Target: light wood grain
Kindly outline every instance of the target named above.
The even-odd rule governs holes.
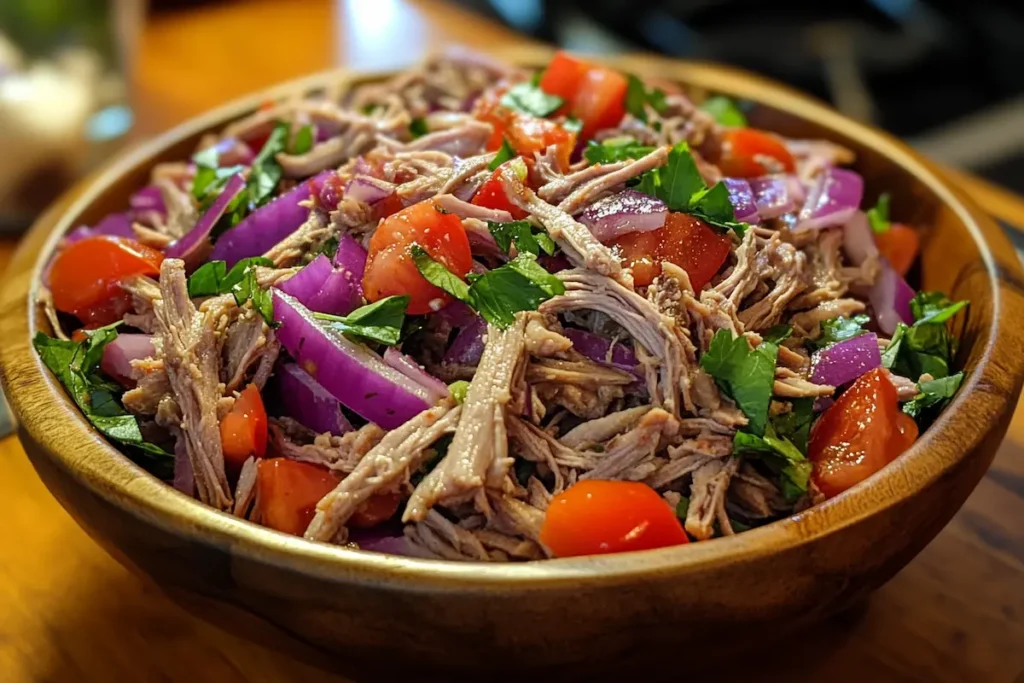
[[[41,485],[16,439],[0,441],[0,498],[7,514],[0,528],[0,681],[41,681],[87,683],[167,681],[189,683],[252,681],[341,682],[346,678],[324,673],[196,619],[162,595],[156,587],[128,572],[89,539]],[[817,681],[914,681],[1022,683],[1024,673],[1024,532],[1018,520],[1024,519],[1024,410],[1019,410],[992,469],[952,523],[912,563],[861,607],[744,666],[724,671],[718,680]],[[286,3],[259,0],[216,5],[163,19],[147,28],[137,80],[143,131],[157,131],[233,97],[339,61],[369,68],[405,63],[448,38],[484,47],[515,39],[509,33],[438,2],[374,2],[394,6],[403,25],[375,42],[352,23],[350,9],[364,0],[334,6],[325,0],[291,0]],[[999,217],[1024,225],[1024,203],[1014,196],[999,193]],[[985,188],[965,175],[964,188],[985,200]],[[10,254],[11,244],[0,246],[0,267]],[[682,662],[700,653],[679,653]]]

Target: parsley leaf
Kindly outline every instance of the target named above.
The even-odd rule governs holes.
[[[732,99],[724,96],[716,96],[708,99],[700,105],[700,109],[711,115],[719,124],[728,127],[747,127],[748,123],[746,117]]]
[[[647,89],[642,81],[635,75],[627,73],[627,89],[624,102],[627,112],[642,122],[647,123],[648,119],[646,105],[650,105],[657,113],[663,113],[667,108],[665,92],[657,88]]]
[[[681,520],[685,522],[686,516],[687,518],[690,502],[689,496],[681,496],[675,511],[677,517]]]
[[[120,322],[91,332],[83,342],[65,341],[49,337],[39,332],[32,342],[41,359],[66,389],[73,400],[92,425],[107,438],[132,448],[131,453],[136,462],[160,478],[168,479],[173,476],[173,456],[159,447],[144,440],[136,417],[126,412],[120,402],[120,387],[101,378],[98,373],[104,347],[117,337],[117,327]]]
[[[778,435],[771,423],[767,423],[763,438],[744,431],[737,431],[734,437],[734,452],[759,459],[780,478],[781,490],[788,503],[793,503],[806,493],[812,468],[812,464],[789,439]]]
[[[516,153],[509,143],[507,139],[503,139],[501,148],[498,151],[488,167],[491,171],[497,170],[497,168],[507,161],[515,157]]]
[[[870,317],[864,314],[859,314],[850,318],[842,317],[827,320],[820,323],[821,332],[817,339],[805,339],[806,346],[812,350],[819,350],[838,342],[847,340],[867,333],[863,326],[869,323]]]
[[[962,383],[964,375],[960,372],[949,376],[919,383],[919,394],[910,401],[903,404],[902,411],[915,419],[922,429],[932,422],[951,400]]]
[[[528,220],[506,222],[496,222],[488,221],[488,228],[500,249],[508,253],[513,242],[519,252],[528,252],[538,257],[542,249],[547,255],[553,255],[556,246],[552,238],[542,230],[535,232],[533,226]]]
[[[735,401],[737,405],[748,419],[748,428],[751,433],[758,436],[764,434],[773,389],[778,348],[773,343],[764,342],[754,349],[750,349],[747,339],[742,336],[733,337],[729,330],[719,330],[712,339],[707,352],[700,359],[701,367],[713,377],[720,388]]]
[[[968,301],[964,300],[952,303],[942,292],[920,292],[910,301],[910,308],[915,320],[914,326],[943,323],[950,319],[958,312],[968,305]]]
[[[889,215],[890,197],[888,193],[884,193],[879,196],[876,206],[870,209],[866,213],[867,217],[872,230],[875,234],[880,234],[888,231],[891,226]]]
[[[669,153],[666,165],[646,172],[641,176],[636,190],[660,199],[666,203],[670,211],[678,211],[695,215],[711,225],[724,229],[731,229],[741,237],[745,231],[746,225],[735,220],[734,210],[729,199],[728,190],[722,181],[710,188],[706,186],[697,168],[696,163],[685,141],[673,146]]]
[[[398,345],[405,320],[406,311],[410,298],[407,294],[400,296],[390,296],[357,309],[346,316],[339,316],[323,313],[314,313],[314,318],[328,323],[327,327],[341,334],[358,337],[389,346]]]
[[[538,86],[528,82],[524,82],[515,85],[506,92],[500,99],[500,104],[505,107],[520,112],[541,118],[547,117],[559,109],[565,102],[563,98],[546,93]]]
[[[581,119],[569,115],[561,124],[562,128],[578,136],[583,127],[583,123]]]
[[[469,285],[415,244],[412,249],[413,257],[419,271],[429,282],[474,308],[488,322],[504,328],[514,323],[515,313],[522,311],[536,310],[539,305],[554,296],[564,293],[564,285],[560,279],[544,270],[537,262],[535,254],[525,251],[504,265],[480,275],[469,275]]]
[[[451,395],[458,404],[464,403],[468,390],[469,382],[465,380],[459,380],[449,384],[449,390]]]
[[[299,155],[307,153],[313,147],[315,139],[315,127],[311,124],[306,124],[299,129],[292,138],[288,153],[294,155]]]
[[[763,341],[766,341],[777,345],[792,335],[793,329],[790,325],[779,324],[774,326],[761,335]]]
[[[244,170],[243,166],[237,165],[223,168],[219,167],[219,156],[216,146],[212,146],[195,154],[192,159],[196,167],[191,190],[193,197],[202,205],[208,204],[220,194],[229,179],[238,173]]]
[[[335,234],[330,237],[314,250],[310,252],[311,258],[315,258],[318,255],[323,254],[333,262],[338,250],[340,242],[339,237]]]
[[[273,267],[273,262],[263,257],[252,257],[240,261],[227,272],[225,261],[212,261],[201,266],[188,280],[188,292],[190,297],[213,296],[231,292],[234,296],[237,304],[241,306],[248,300],[252,301],[253,307],[264,319],[269,324],[273,324],[273,301],[272,294],[259,286],[255,270],[257,266]]]
[[[411,120],[409,127],[410,133],[414,139],[424,136],[429,132],[425,119],[421,117],[416,117]]]
[[[792,408],[790,412],[781,414],[774,417],[771,422],[779,437],[788,439],[803,453],[807,452],[810,429],[814,416],[813,410],[814,398],[798,398],[791,400]]]
[[[599,143],[593,140],[589,141],[584,151],[584,158],[592,164],[605,163],[611,163],[619,161],[640,159],[654,151],[656,147],[639,144],[631,137],[619,137],[606,140]]]

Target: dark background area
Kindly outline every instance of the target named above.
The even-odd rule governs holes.
[[[959,2],[948,0],[841,0],[828,3],[740,0],[452,0],[457,4],[478,11],[532,36],[576,50],[595,53],[645,49],[683,58],[719,61],[745,68],[784,82],[832,103],[846,114],[881,127],[911,142],[927,154],[1024,193],[1024,3],[1019,0]]]

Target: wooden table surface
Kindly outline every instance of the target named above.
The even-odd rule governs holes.
[[[84,534],[42,486],[15,437],[0,441],[0,498],[5,514],[0,526],[0,682],[104,683],[129,682],[235,683],[244,681],[340,683],[345,680],[236,637],[187,614],[150,583],[127,572]],[[953,521],[926,550],[861,608],[848,612],[744,668],[722,671],[721,680],[870,682],[911,681],[1024,683],[1024,451],[1024,410],[1019,410],[991,471]],[[499,26],[438,1],[376,0],[287,0],[237,0],[154,18],[145,28],[134,79],[140,134],[154,133],[224,101],[288,78],[339,64],[363,69],[399,66],[444,43],[454,41],[491,50],[521,43],[524,39]],[[1024,200],[970,176],[956,173],[957,182],[1001,219],[1024,227]],[[15,245],[0,242],[0,271]]]

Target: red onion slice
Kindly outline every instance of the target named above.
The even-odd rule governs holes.
[[[746,180],[734,178],[724,178],[723,182],[728,190],[730,202],[733,207],[735,220],[747,223],[756,223],[760,221],[758,208],[755,204],[755,198],[751,184]]]
[[[124,386],[129,387],[136,387],[136,381],[132,377],[132,368],[131,361],[154,357],[156,354],[152,335],[131,333],[119,333],[117,337],[104,347],[100,365],[101,370]]]
[[[446,384],[428,373],[410,357],[393,347],[388,347],[385,351],[383,357],[384,362],[388,365],[424,387],[432,394],[432,402],[435,403],[449,396],[450,392]]]
[[[341,411],[340,404],[336,398],[295,363],[287,363],[282,365],[276,374],[276,385],[280,400],[280,405],[286,414],[318,434],[328,432],[337,436],[352,430],[352,426]]]
[[[172,485],[176,489],[190,496],[194,496],[195,492],[194,473],[189,455],[185,446],[185,440],[181,438],[177,441],[175,449],[173,477]]]
[[[865,373],[881,365],[881,357],[876,334],[867,333],[834,344],[815,353],[812,362],[811,382],[820,385],[840,386],[855,380]]]
[[[215,225],[224,213],[228,206],[245,188],[245,180],[241,174],[236,174],[229,180],[220,194],[189,232],[169,245],[164,252],[167,257],[183,259],[188,270],[194,270],[204,259],[209,250],[210,240],[210,235]]]
[[[900,322],[912,324],[913,318],[909,303],[915,295],[914,291],[896,271],[891,267],[886,259],[881,258],[878,279],[869,294],[869,299],[872,305],[879,328],[884,333],[891,336]]]
[[[280,284],[278,289],[295,298],[301,303],[308,308],[310,302],[320,291],[325,281],[332,271],[330,260],[325,255],[321,254],[294,275]]]
[[[628,233],[651,231],[663,227],[669,210],[663,201],[633,190],[627,189],[615,195],[602,199],[586,208],[578,217],[579,222],[586,226],[598,241],[604,242]]]
[[[819,176],[798,216],[797,230],[818,229],[845,224],[859,208],[863,197],[864,186],[862,177],[854,171],[836,168],[827,168]]]
[[[851,263],[858,266],[871,258],[877,258],[879,254],[871,227],[864,211],[856,211],[843,228],[843,248]]]
[[[632,372],[637,368],[638,362],[632,349],[618,342],[612,348],[612,341],[598,334],[574,328],[567,328],[561,333],[573,342],[573,348],[581,354],[593,361],[614,366]],[[608,354],[611,348],[611,360]]]
[[[790,179],[786,176],[770,175],[749,180],[757,211],[762,219],[773,219],[795,210],[797,206],[790,189]],[[801,188],[801,199],[804,193]]]
[[[481,358],[485,344],[484,336],[486,332],[486,324],[482,318],[473,314],[473,317],[457,327],[461,328],[443,358],[442,363],[452,365],[459,365],[476,366]]]
[[[345,188],[345,196],[346,196],[371,206],[385,199],[393,194],[395,190],[395,185],[385,180],[381,180],[367,175],[357,175],[348,182]]]

